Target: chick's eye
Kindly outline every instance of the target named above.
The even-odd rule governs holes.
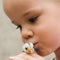
[[[16,29],[19,29],[19,27],[22,31],[22,26],[20,25],[18,25]]]
[[[38,16],[34,17],[31,17],[29,20],[30,23],[35,23],[38,17]]]
[[[28,48],[29,47],[24,48],[27,50]]]

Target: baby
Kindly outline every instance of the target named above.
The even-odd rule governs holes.
[[[42,57],[50,54],[53,52],[55,52],[56,56],[54,59],[56,60],[60,60],[60,0],[3,0],[3,6],[4,10],[7,15],[11,20],[11,22],[17,26],[17,30],[19,28],[20,30],[23,42],[26,43],[28,41],[33,43],[35,51],[37,52],[30,55],[25,53],[21,53],[20,55],[13,57],[10,58],[10,60],[28,60],[26,59],[31,60],[46,60]]]

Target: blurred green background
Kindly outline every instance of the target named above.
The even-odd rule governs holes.
[[[13,25],[10,20],[5,14],[3,10],[3,7],[2,0],[0,0],[0,60],[8,60],[9,55],[10,56],[13,56],[18,54],[21,53],[22,49],[22,44],[23,44],[21,40],[21,36],[19,30],[19,28],[17,31],[16,26]],[[46,58],[46,60],[52,60],[52,59],[54,56],[54,54],[52,54],[50,55],[44,58]]]

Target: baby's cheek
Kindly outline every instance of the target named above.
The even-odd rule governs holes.
[[[45,46],[52,48],[54,47],[55,48],[55,45],[57,49],[57,46],[58,46],[59,42],[57,42],[58,40],[57,40],[58,39],[57,32],[56,32],[56,27],[54,27],[53,25],[52,26],[47,23],[47,24],[43,24],[38,26],[38,27],[36,27],[35,32],[36,32],[37,40],[38,40],[38,42],[39,42],[45,45]],[[57,45],[57,46],[56,45]]]
[[[39,41],[45,44],[49,44],[53,41],[50,40],[52,40],[52,36],[50,31],[48,30],[46,29],[48,28],[43,28],[45,29],[39,29],[37,32],[37,36]]]
[[[47,30],[45,31],[46,30],[38,32],[38,38],[39,42],[43,44],[44,46],[53,50],[55,50],[59,47],[59,43],[57,39],[57,36],[52,32],[48,32]]]
[[[47,39],[47,33],[45,29],[38,29],[37,34],[37,36],[40,41],[45,41],[43,40]]]

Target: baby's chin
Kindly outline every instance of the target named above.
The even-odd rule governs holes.
[[[43,57],[48,55],[52,53],[52,52],[43,51],[35,50],[38,55],[43,56]]]

